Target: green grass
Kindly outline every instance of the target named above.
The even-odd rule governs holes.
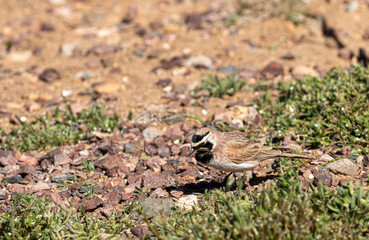
[[[201,86],[195,89],[195,92],[202,90],[208,90],[210,94],[210,96],[215,97],[222,98],[227,95],[231,96],[235,94],[236,92],[241,90],[246,84],[244,81],[240,80],[236,80],[236,75],[234,74],[224,77],[225,78],[220,78],[216,75],[208,75],[205,80],[201,81]]]
[[[94,172],[95,170],[95,166],[92,158],[90,161],[84,160],[83,159],[82,166],[84,169],[84,171],[89,172]]]
[[[296,168],[287,165],[284,172],[278,180],[263,185],[262,189],[254,190],[252,196],[245,190],[239,188],[232,192],[225,190],[210,191],[201,196],[197,209],[184,213],[180,210],[174,211],[168,219],[158,216],[151,225],[156,235],[163,239],[325,239],[367,239],[369,235],[369,192],[362,193],[361,187],[353,188],[352,184],[332,190],[320,184],[316,187],[305,188],[301,186],[301,182],[296,176]]]
[[[292,130],[297,135],[301,135],[306,146],[313,147],[329,147],[338,151],[346,148],[358,150],[360,152],[368,153],[369,139],[369,70],[360,66],[354,66],[348,73],[336,69],[330,72],[325,77],[305,77],[299,80],[295,83],[287,83],[279,86],[280,93],[276,99],[272,97],[270,88],[264,94],[255,100],[255,105],[264,118],[271,131],[277,132],[277,135],[282,136]]]
[[[40,151],[47,147],[56,147],[58,146],[77,143],[81,141],[88,141],[93,140],[92,131],[107,132],[111,132],[116,129],[121,121],[117,114],[110,116],[104,115],[102,106],[94,105],[94,106],[77,114],[73,114],[73,113],[68,105],[67,110],[68,111],[62,112],[57,108],[52,115],[48,113],[44,116],[38,118],[30,123],[23,122],[18,118],[20,126],[13,129],[8,133],[0,128],[0,139],[4,139],[6,140],[0,141],[0,149],[5,149],[18,150],[24,152],[31,150],[36,150]],[[82,130],[81,126],[85,126],[87,131]]]
[[[33,195],[27,195],[21,196],[19,195],[12,199],[12,211],[1,215],[0,220],[0,239],[99,239],[102,233],[113,234],[113,237],[127,230],[134,225],[130,218],[131,209],[125,209],[121,215],[113,214],[109,219],[101,220],[86,213],[73,213],[73,207],[68,210],[61,209],[57,212],[54,205],[47,197],[37,198]]]

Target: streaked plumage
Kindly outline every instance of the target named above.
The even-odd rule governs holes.
[[[298,158],[313,159],[311,157],[304,155],[286,152],[286,149],[279,149],[264,145],[262,143],[254,142],[241,132],[237,131],[229,132],[221,132],[208,128],[201,128],[193,135],[191,145],[192,149],[190,155],[194,152],[196,152],[195,158],[198,162],[224,171],[233,172],[237,172],[254,169],[257,166],[264,161],[279,157]]]

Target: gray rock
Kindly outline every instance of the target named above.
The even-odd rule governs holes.
[[[131,228],[130,230],[132,234],[140,239],[144,239],[145,235],[150,233],[151,232],[147,226],[141,225],[140,226],[136,226]]]
[[[0,189],[0,200],[7,200],[8,196],[7,197],[6,190],[4,189]]]
[[[227,74],[235,74],[237,71],[236,67],[233,65],[229,65],[224,67],[219,67],[217,70],[222,73]]]
[[[92,211],[94,210],[103,204],[103,202],[99,197],[95,196],[91,199],[89,198],[83,199],[79,206],[81,210],[86,211]]]
[[[202,67],[207,68],[211,70],[214,68],[213,65],[211,58],[203,55],[199,55],[197,56],[193,56],[186,60],[185,65],[187,67]]]
[[[21,175],[16,175],[12,177],[8,177],[4,178],[4,182],[5,181],[9,183],[20,183],[23,179]]]
[[[187,89],[187,85],[181,84],[174,84],[173,89],[175,93],[183,94],[186,90]]]
[[[154,217],[160,214],[167,216],[169,215],[171,210],[175,205],[173,200],[168,198],[147,198],[143,200],[139,204],[143,211],[149,219]]]
[[[344,158],[328,164],[327,163],[326,168],[327,168],[334,173],[339,173],[341,174],[353,176],[357,174],[358,168],[352,161],[346,158]]]
[[[0,166],[4,167],[7,166],[12,165],[16,165],[18,162],[14,155],[11,151],[8,151],[0,150]]]
[[[312,170],[312,173],[314,177],[313,183],[316,187],[320,181],[323,185],[330,187],[331,185],[332,187],[332,176],[327,169],[322,167],[323,166],[318,166]]]
[[[75,176],[73,175],[67,175],[69,176],[65,176],[52,178],[52,182],[58,183],[62,183],[66,181],[73,181],[75,180]]]
[[[149,139],[154,139],[164,134],[163,133],[161,130],[160,130],[154,127],[149,127],[145,129],[142,134],[143,134],[143,137]]]
[[[131,142],[128,142],[125,146],[125,153],[130,154],[131,154],[136,150],[140,148],[140,147],[135,144]]]
[[[58,79],[60,79],[60,73],[56,70],[52,68],[47,68],[39,75],[39,79],[45,82],[49,83],[54,81]]]

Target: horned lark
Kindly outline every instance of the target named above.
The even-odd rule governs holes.
[[[205,165],[221,170],[231,172],[241,172],[247,170],[252,170],[260,164],[265,161],[277,158],[278,157],[299,158],[306,159],[313,159],[312,157],[304,155],[286,152],[286,149],[279,149],[264,145],[262,143],[254,142],[241,132],[236,131],[230,132],[221,132],[208,128],[201,128],[192,137],[190,157],[196,151],[195,157],[197,161]]]

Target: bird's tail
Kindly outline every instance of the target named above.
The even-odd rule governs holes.
[[[296,158],[298,158],[312,160],[314,159],[314,157],[302,154],[298,154],[292,153],[284,152],[282,153],[281,153],[280,157]]]

